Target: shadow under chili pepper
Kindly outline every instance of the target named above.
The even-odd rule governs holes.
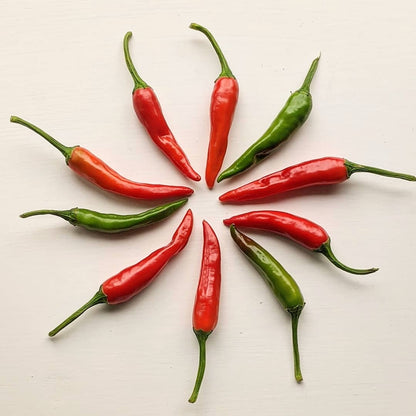
[[[302,249],[297,242],[291,240],[286,237],[275,234],[271,236],[269,231],[265,231],[240,225],[239,228],[251,236],[259,237],[259,240],[263,242],[267,241],[263,246],[267,246],[271,254],[277,255],[279,249],[280,241],[286,246],[291,246],[300,258],[299,263],[305,264],[309,264],[311,269],[316,270],[316,274],[323,279],[328,279],[328,282],[340,281],[343,286],[350,287],[354,287],[360,290],[364,287],[368,286],[368,284],[363,282],[369,279],[351,279],[350,276],[340,269],[331,267],[323,256],[316,256],[316,253],[312,251]],[[335,280],[334,274],[338,275]],[[336,247],[337,245],[332,244]]]
[[[141,199],[126,198],[125,196],[114,193],[106,192],[97,192],[97,187],[93,184],[87,180],[79,176],[73,175],[68,175],[72,178],[69,178],[77,187],[82,186],[85,188],[81,191],[84,193],[88,190],[88,195],[94,195],[95,198],[100,197],[105,201],[112,204],[117,204],[122,202],[123,209],[131,209],[132,211],[137,210],[139,206],[144,209],[150,209],[154,207],[158,204],[166,203],[172,201],[181,199],[180,197],[176,198],[167,197],[165,198],[161,198],[156,201]],[[188,198],[192,196],[189,194]]]
[[[351,182],[344,185],[345,188],[351,190],[351,193],[358,195],[364,195],[369,193],[370,191],[374,194],[379,194],[385,197],[386,193],[391,194],[391,197],[397,198],[400,197],[409,197],[410,194],[408,186],[405,190],[406,183],[402,183],[403,189],[397,183],[393,181],[389,185],[388,181],[381,181],[379,182],[375,181],[370,177],[360,177]],[[339,184],[338,186],[343,184]]]
[[[155,223],[140,229],[126,231],[121,233],[108,234],[95,231],[91,231],[77,227],[73,230],[68,231],[79,237],[84,240],[99,241],[102,243],[103,240],[108,240],[108,243],[111,244],[118,241],[122,241],[134,238],[136,235],[138,239],[142,239],[142,241],[146,241],[154,232],[156,228],[162,225],[159,223]],[[178,220],[177,218],[172,220],[173,222]],[[166,221],[170,221],[167,218]],[[144,246],[145,251],[146,246]]]
[[[86,327],[84,327],[85,333],[90,335],[94,330],[103,327],[111,333],[111,327],[108,326],[108,321],[106,326],[105,317],[102,312],[106,310],[105,304],[103,308],[96,308],[91,310],[89,316],[91,316],[92,320],[86,323]],[[48,343],[53,343],[65,342],[66,339],[73,336],[72,331],[76,332],[78,330],[77,325],[83,325],[83,321],[79,321],[66,329],[66,331],[61,331],[60,336],[54,337],[48,337]],[[82,302],[82,299],[79,300]]]
[[[329,185],[317,185],[313,187],[299,189],[288,191],[282,193],[269,196],[261,199],[257,199],[248,201],[234,201],[230,202],[226,201],[221,201],[222,204],[243,206],[248,204],[253,205],[257,205],[273,203],[280,201],[282,201],[299,198],[301,199],[309,197],[317,196],[328,197],[332,197],[339,194],[345,193],[345,189],[341,190],[342,186],[345,188],[345,185],[339,184],[333,184]],[[232,178],[227,182],[231,183]]]
[[[241,206],[248,205],[257,205],[274,203],[289,200],[301,199],[310,197],[313,198],[314,196],[326,198],[334,197],[336,195],[344,195],[344,197],[349,193],[352,195],[363,195],[369,192],[369,187],[368,182],[358,182],[357,180],[353,183],[344,184],[316,185],[312,187],[293,190],[259,199],[247,201],[236,201],[230,202],[224,201],[222,204]],[[409,190],[400,189],[393,185],[387,189],[385,184],[377,184],[371,183],[371,189],[372,193],[376,193],[385,196],[387,192],[393,195],[394,198],[399,198],[409,196]]]
[[[51,237],[54,242],[50,249],[54,254],[59,255],[65,254],[65,248],[68,241],[68,235],[81,240],[86,244],[98,242],[105,247],[112,246],[113,244],[135,238],[139,240],[148,241],[150,236],[153,234],[156,228],[161,226],[161,224],[157,223],[149,225],[142,229],[126,231],[121,233],[113,234],[108,234],[95,231],[91,231],[78,227],[70,228],[68,231],[68,225],[61,223],[59,224],[50,224],[44,227],[40,226],[32,229],[33,233],[36,233],[36,240],[40,246],[46,246],[50,245]],[[143,253],[141,253],[139,246],[138,254],[145,254],[147,245],[143,245]],[[177,218],[180,218],[180,212],[179,215],[176,219],[172,219],[172,222],[177,221]]]

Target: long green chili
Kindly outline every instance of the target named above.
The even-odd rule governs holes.
[[[20,215],[20,217],[25,218],[38,215],[46,215],[48,214],[57,216],[67,221],[74,226],[80,226],[88,230],[106,233],[116,233],[128,231],[144,227],[148,225],[162,220],[169,216],[184,205],[187,201],[186,198],[159,206],[137,214],[123,215],[102,213],[82,208],[74,208],[67,210],[52,210],[46,209],[27,212]]]
[[[303,309],[305,302],[299,287],[292,277],[274,257],[256,242],[244,234],[238,231],[233,224],[230,228],[231,236],[241,250],[246,256],[267,283],[282,306],[291,316],[292,324],[292,338],[294,361],[294,368],[295,378],[297,382],[301,382],[303,379],[300,366],[297,331],[299,317]]]

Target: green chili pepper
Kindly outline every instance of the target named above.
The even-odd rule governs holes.
[[[263,135],[253,144],[230,166],[226,169],[218,176],[217,181],[218,182],[236,175],[256,165],[272,153],[282,143],[288,139],[290,135],[306,121],[312,109],[312,98],[310,92],[310,85],[316,71],[320,57],[318,57],[312,63],[305,79],[300,89],[291,94],[285,105]]]
[[[294,360],[294,368],[295,378],[297,382],[301,382],[303,379],[300,367],[300,362],[298,344],[297,330],[299,317],[305,304],[300,290],[296,282],[276,259],[268,252],[256,242],[244,234],[238,231],[233,224],[230,228],[231,235],[238,246],[262,276],[267,283],[282,306],[291,315],[292,323],[292,337]]]
[[[144,227],[150,224],[163,220],[184,205],[189,200],[185,198],[177,201],[158,206],[141,213],[128,215],[123,215],[102,213],[82,208],[75,208],[68,210],[39,210],[27,212],[19,216],[25,218],[37,215],[51,214],[62,218],[75,226],[80,226],[88,230],[109,233],[118,233]]]

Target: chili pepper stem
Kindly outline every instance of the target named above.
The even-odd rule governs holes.
[[[57,149],[61,152],[67,161],[70,159],[73,149],[78,146],[68,147],[61,143],[44,131],[31,123],[16,116],[11,116],[10,119],[11,122],[20,124],[34,131],[45,139]]]
[[[219,59],[221,66],[221,72],[218,78],[225,77],[231,78],[235,78],[219,46],[214,37],[209,30],[204,27],[200,25],[195,23],[191,23],[189,27],[192,29],[197,30],[205,34],[208,39],[213,47]]]
[[[199,330],[193,330],[197,338],[199,345],[199,362],[198,371],[193,391],[188,401],[191,403],[195,403],[197,399],[200,388],[203,378],[205,370],[206,364],[206,341],[211,332],[207,332]]]
[[[300,360],[298,344],[298,323],[300,315],[303,309],[304,305],[288,310],[291,315],[292,325],[292,342],[293,346],[294,366],[294,371],[296,382],[300,383],[303,379],[300,366]]]
[[[72,210],[56,210],[45,209],[41,210],[37,210],[26,212],[20,215],[21,218],[25,218],[33,216],[42,215],[48,215],[48,214],[57,216],[66,220],[71,223],[76,220],[75,219],[72,214]]]
[[[416,181],[416,176],[402,173],[395,172],[374,167],[359,164],[346,160],[345,159],[344,164],[347,170],[347,174],[348,178],[354,173],[359,172],[365,172],[379,175],[389,177],[401,179],[409,181]]]
[[[340,269],[352,274],[361,275],[368,274],[376,272],[379,268],[357,269],[347,266],[339,261],[335,256],[330,245],[330,238],[329,240],[320,246],[316,251],[321,253],[328,258],[330,262]]]
[[[309,70],[301,87],[299,90],[309,93],[310,91],[310,86],[314,76],[317,69],[320,58],[320,54],[317,58],[315,58],[311,65]]]
[[[100,288],[98,292],[85,304],[70,316],[54,329],[49,332],[49,338],[54,336],[71,323],[91,307],[101,303],[107,303],[107,298]]]
[[[149,86],[139,75],[132,61],[129,50],[128,44],[130,39],[132,35],[132,31],[128,31],[124,37],[123,45],[125,60],[128,69],[130,73],[131,74],[135,84],[133,91],[133,92],[138,89],[145,88],[149,87]]]

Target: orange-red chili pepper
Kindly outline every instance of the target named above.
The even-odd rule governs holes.
[[[175,186],[141,183],[130,180],[122,176],[111,168],[99,158],[86,149],[79,146],[67,147],[39,128],[32,124],[16,116],[12,116],[9,121],[20,124],[34,131],[45,139],[62,153],[68,166],[79,175],[94,184],[103,189],[129,198],[151,200],[173,198],[177,198],[193,194],[193,189],[182,186]]]
[[[204,27],[193,22],[189,27],[205,34],[212,45],[219,59],[221,66],[221,72],[215,82],[214,88],[211,97],[210,114],[211,124],[211,128],[205,175],[207,185],[210,189],[214,186],[215,180],[221,168],[226,151],[228,142],[228,135],[230,130],[239,93],[239,86],[220,48],[212,34]]]
[[[219,197],[220,201],[229,203],[255,200],[264,198],[292,190],[319,185],[335,184],[340,183],[346,180],[355,172],[365,172],[411,181],[416,181],[416,176],[391,171],[355,163],[342,158],[332,157],[325,157],[300,163],[286,168],[268,175],[227,192]]]
[[[326,231],[319,225],[309,220],[286,212],[278,211],[253,211],[245,213],[223,220],[225,225],[230,226],[233,224],[238,227],[245,227],[270,231],[286,237],[300,244],[308,249],[321,253],[325,256],[337,267],[347,272],[354,274],[367,274],[372,273],[378,270],[377,268],[365,269],[355,269],[345,265],[337,259],[332,251],[330,238]]]
[[[124,49],[125,59],[128,69],[132,76],[135,84],[133,91],[133,106],[137,116],[154,142],[171,162],[180,170],[182,174],[195,181],[199,181],[201,177],[191,166],[184,152],[177,142],[166,121],[157,97],[154,91],[138,74],[132,62],[128,47],[128,43],[133,33],[127,32],[124,38]]]
[[[135,265],[126,268],[120,272],[106,280],[100,287],[97,293],[84,305],[49,333],[50,338],[54,336],[64,328],[76,319],[88,309],[100,303],[106,303],[110,305],[122,303],[127,301],[147,287],[157,276],[169,261],[185,247],[190,237],[193,225],[193,218],[192,211],[188,210],[179,226],[175,232],[169,244],[155,251]]]
[[[188,401],[194,403],[197,399],[204,374],[206,362],[206,353],[205,344],[208,337],[215,328],[218,320],[221,279],[221,258],[219,242],[211,226],[205,221],[203,221],[204,242],[200,276],[194,305],[193,316],[193,330],[198,340],[200,352],[198,372],[193,392]]]

